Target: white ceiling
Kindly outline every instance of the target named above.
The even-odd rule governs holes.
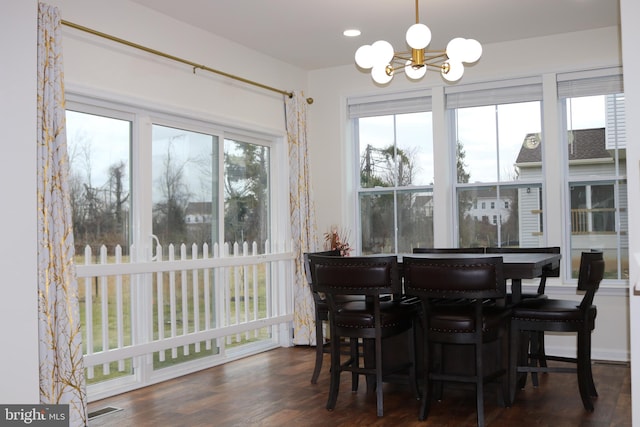
[[[359,46],[383,39],[392,43],[396,51],[407,50],[404,35],[407,28],[415,22],[415,0],[153,0],[131,0],[137,3],[212,33],[306,70],[352,64],[355,51]],[[448,41],[455,37],[474,38],[483,44],[619,25],[619,0],[422,0],[419,5],[420,22],[430,27],[433,37],[429,49],[444,49]],[[363,34],[356,38],[346,38],[341,33],[348,28],[359,28]]]

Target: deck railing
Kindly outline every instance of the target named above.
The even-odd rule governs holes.
[[[180,245],[156,246],[149,261],[136,261],[134,256],[123,255],[122,247],[116,246],[110,253],[103,245],[95,255],[89,246],[77,259],[77,265],[84,344],[84,360],[89,384],[133,374],[133,366],[146,365],[149,371],[163,370],[163,377],[173,367],[213,357],[223,359],[228,349],[259,341],[267,341],[273,346],[290,344],[290,323],[293,317],[292,293],[290,285],[293,281],[294,257],[290,244],[271,245],[268,241],[261,252],[256,244],[213,246]],[[128,253],[135,254],[137,248],[131,247]]]

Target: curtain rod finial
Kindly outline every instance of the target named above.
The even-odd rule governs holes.
[[[310,97],[306,99],[306,100],[309,105],[313,104],[314,100],[314,99]]]

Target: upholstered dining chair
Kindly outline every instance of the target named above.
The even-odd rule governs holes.
[[[478,426],[484,426],[484,385],[499,380],[499,394],[504,402],[508,402],[508,389],[506,357],[502,357],[502,351],[496,350],[494,360],[486,360],[483,354],[484,344],[499,343],[498,349],[508,347],[504,341],[507,336],[510,309],[505,305],[485,303],[505,298],[506,290],[502,257],[450,258],[430,258],[403,256],[404,287],[408,295],[414,295],[421,299],[424,337],[424,345],[422,366],[424,385],[423,399],[419,414],[419,420],[427,420],[435,383],[449,382],[475,383]],[[474,370],[469,375],[443,371],[442,344],[473,346]]]
[[[315,318],[315,327],[316,349],[314,370],[312,374],[311,383],[316,384],[322,368],[324,354],[330,352],[330,347],[325,341],[323,330],[323,324],[328,321],[328,305],[324,296],[317,292],[313,292],[312,285],[311,270],[309,264],[309,253],[304,253],[304,263],[306,279],[311,290],[314,302]],[[330,250],[326,251],[314,252],[314,254],[328,256],[341,256],[340,250]]]
[[[605,265],[602,252],[582,252],[580,262],[577,289],[585,292],[581,301],[554,299],[526,299],[512,308],[510,347],[510,401],[514,401],[519,376],[528,372],[570,372],[577,373],[579,389],[584,408],[589,411],[594,411],[592,398],[597,396],[591,368],[591,334],[595,327],[597,308],[593,303],[594,298],[604,274]],[[526,353],[524,354],[518,342],[523,332],[536,333],[540,331],[568,332],[577,333],[577,350],[576,357],[566,357],[546,356],[547,360],[575,363],[576,367],[566,367],[530,366]]]
[[[357,375],[365,375],[369,378],[375,378],[375,385],[378,416],[383,416],[383,379],[389,374],[395,373],[401,370],[408,371],[409,381],[417,397],[418,394],[415,372],[415,350],[413,331],[413,326],[416,315],[415,306],[387,297],[397,293],[401,286],[397,256],[337,257],[309,254],[313,292],[323,293],[327,301],[329,313],[331,359],[330,388],[326,409],[334,410],[338,396],[341,372],[352,372],[352,391],[357,391],[358,386]],[[383,339],[403,334],[407,335],[410,359],[405,366],[386,367],[383,365],[382,344]],[[357,345],[352,345],[350,357],[345,361],[341,361],[340,341],[344,337],[354,340],[373,340],[373,360],[366,361],[362,358]],[[361,296],[362,300],[344,302],[343,297]]]
[[[528,341],[523,339],[520,341],[529,353],[529,363],[544,367],[547,367],[545,346],[544,331],[536,331],[538,332],[526,334]],[[486,253],[493,254],[516,253],[549,253],[560,254],[560,247],[555,246],[553,247],[486,247]],[[541,298],[546,298],[545,293],[547,278],[552,277],[560,277],[560,264],[556,268],[548,267],[543,269],[536,292],[523,292],[520,299]],[[536,388],[539,384],[537,372],[531,372],[532,383]],[[526,376],[522,376],[519,385],[520,387],[524,387],[526,383]],[[507,304],[512,304],[511,298],[511,294],[507,292]]]

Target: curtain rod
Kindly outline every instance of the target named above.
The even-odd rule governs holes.
[[[285,91],[250,80],[199,64],[193,62],[182,58],[178,57],[150,48],[104,33],[68,21],[62,20],[62,24],[67,26],[73,28],[122,44],[175,61],[192,66],[194,74],[197,68],[214,73],[229,78],[285,95],[292,99],[294,92]],[[312,104],[314,98],[307,98],[307,103]]]

